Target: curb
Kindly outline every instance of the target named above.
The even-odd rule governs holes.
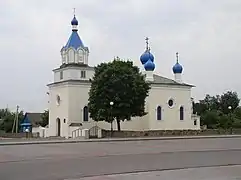
[[[161,137],[143,138],[123,138],[117,139],[119,138],[113,139],[88,139],[64,140],[57,140],[39,141],[31,141],[13,142],[0,142],[0,146],[22,145],[27,145],[46,144],[57,144],[66,143],[64,144],[73,143],[82,143],[101,142],[114,142],[133,141],[137,141],[164,140],[179,140],[186,139],[184,140],[197,139],[218,139],[237,138],[241,138],[241,135],[221,135],[217,136],[187,136],[169,137]]]

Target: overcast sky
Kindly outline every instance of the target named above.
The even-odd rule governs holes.
[[[60,54],[60,49],[67,41],[71,33],[71,27],[70,22],[73,17],[73,8],[76,8],[76,15],[79,22],[79,33],[85,45],[89,47],[90,51],[89,64],[93,65],[113,59],[117,55],[123,58],[130,58],[139,66],[139,58],[145,47],[145,37],[149,36],[152,53],[155,55],[156,73],[173,79],[172,68],[175,62],[175,52],[180,52],[180,62],[184,68],[183,78],[185,82],[196,85],[192,93],[196,101],[208,93],[214,95],[229,90],[237,91],[241,96],[241,0],[235,0],[67,0],[0,0],[0,74],[1,78],[0,99],[0,107],[14,109],[17,104],[25,111],[42,111],[47,108],[47,84],[53,80],[52,70],[60,65],[61,61]]]

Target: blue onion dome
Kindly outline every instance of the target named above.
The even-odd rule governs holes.
[[[173,72],[174,74],[181,73],[182,73],[183,69],[183,68],[178,62],[173,66],[172,70],[173,68]]]
[[[154,61],[153,63],[150,58],[144,65],[145,70],[148,71],[154,71],[155,67]]]
[[[173,67],[172,69],[174,74],[181,73],[182,73],[183,69],[183,67],[182,67],[180,63],[179,65],[179,58],[178,60],[179,56],[178,58],[178,53],[176,53],[177,62],[176,63]]]
[[[152,53],[150,51],[149,42],[149,38],[148,37],[144,40],[146,40],[146,49],[144,53],[140,56],[140,60],[143,66],[148,60],[149,60],[153,62],[154,62],[154,57]]]
[[[146,50],[140,57],[140,60],[143,65],[149,60],[152,60],[150,61],[154,62],[154,58],[153,54],[148,50],[150,49]]]
[[[74,17],[71,22],[71,25],[76,25],[77,26],[78,25],[78,21],[75,16]]]

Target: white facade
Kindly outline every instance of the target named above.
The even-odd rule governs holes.
[[[94,68],[89,66],[88,65],[89,49],[82,44],[77,48],[67,47],[67,45],[61,49],[62,61],[62,65],[58,68],[54,70],[54,82],[48,85],[49,89],[49,123],[48,136],[57,136],[70,137],[72,136],[72,132],[79,128],[88,129],[96,125],[104,129],[110,129],[110,124],[103,122],[96,122],[90,119],[87,111],[88,97],[88,93],[90,89],[91,81],[90,81],[94,74]],[[138,131],[147,130],[169,130],[200,129],[199,117],[193,115],[192,112],[191,89],[194,86],[182,83],[181,78],[181,74],[176,75],[175,81],[158,75],[146,70],[147,76],[147,80],[152,82],[150,91],[146,101],[146,111],[149,113],[144,117],[133,118],[129,121],[121,122],[121,129],[124,130]],[[116,122],[113,123],[113,128],[116,129]],[[77,26],[72,24],[75,31]]]

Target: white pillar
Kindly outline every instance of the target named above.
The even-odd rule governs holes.
[[[146,81],[154,81],[153,71],[146,71]]]
[[[175,80],[176,82],[181,83],[182,83],[182,78],[181,73],[176,73],[175,75],[174,73]]]
[[[78,30],[77,25],[72,25],[72,30],[77,31]]]

